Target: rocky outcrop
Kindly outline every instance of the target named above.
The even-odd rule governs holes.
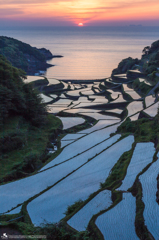
[[[0,53],[8,59],[14,67],[20,68],[25,71],[28,75],[34,75],[34,74],[39,72],[40,71],[46,71],[47,68],[53,66],[52,64],[48,64],[47,61],[57,56],[55,55],[54,55],[48,50],[44,48],[39,49],[35,47],[33,47],[28,44],[22,42],[18,40],[12,38],[0,36]]]

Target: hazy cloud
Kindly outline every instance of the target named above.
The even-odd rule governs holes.
[[[129,14],[129,10],[132,14],[131,17],[133,16],[139,17],[139,12],[141,13],[140,16],[145,12],[148,13],[145,17],[152,16],[154,11],[155,13],[159,7],[159,0],[151,0],[151,2],[148,0],[105,0],[49,0],[0,0],[0,18],[5,17],[5,18],[15,16],[19,17],[20,15],[27,19],[32,17],[35,19],[40,16],[46,19],[54,15],[61,20],[74,22],[82,19],[86,21],[91,21],[97,19],[105,19],[109,16],[109,20],[113,16],[118,16],[120,15],[124,17]]]
[[[23,10],[18,8],[19,9],[14,8],[10,8],[4,9],[6,8],[0,8],[0,18],[5,17],[17,15],[20,15],[24,13]]]

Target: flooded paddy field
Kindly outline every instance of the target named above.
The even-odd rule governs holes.
[[[48,113],[56,116],[62,121],[61,127],[57,133],[54,142],[50,142],[50,146],[52,146],[48,160],[33,174],[28,177],[2,185],[0,187],[1,198],[0,211],[2,215],[12,216],[14,214],[21,214],[22,208],[25,207],[30,220],[34,225],[39,226],[46,221],[57,224],[62,223],[72,231],[83,231],[88,230],[102,237],[97,239],[114,240],[143,239],[135,226],[138,215],[138,195],[142,196],[140,200],[144,203],[145,207],[143,214],[139,219],[143,218],[142,226],[146,226],[149,232],[155,240],[159,239],[159,208],[156,200],[158,169],[157,140],[152,138],[147,138],[146,134],[139,129],[140,139],[136,141],[136,136],[132,130],[135,123],[142,120],[145,122],[151,117],[151,122],[156,115],[158,107],[158,102],[155,102],[157,98],[153,95],[142,97],[133,88],[129,88],[127,84],[117,83],[111,82],[106,79],[95,81],[90,84],[86,81],[80,82],[65,82],[52,79],[51,85],[48,85],[47,92],[43,90],[41,96],[48,108]],[[127,121],[126,132],[118,132],[118,128]],[[29,82],[39,80],[44,78],[35,76],[27,78]],[[142,189],[140,194],[138,194],[139,188],[133,189],[140,182]],[[67,213],[70,206],[74,209],[71,213]],[[52,84],[56,86],[54,90]]]

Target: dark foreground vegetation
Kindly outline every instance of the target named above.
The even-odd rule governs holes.
[[[25,77],[25,73],[15,68],[2,56],[0,56],[0,156],[0,166],[1,170],[0,179],[1,183],[24,177],[33,172],[41,167],[42,163],[48,159],[47,148],[52,140],[54,139],[57,134],[57,128],[59,128],[61,124],[60,120],[52,115],[48,115],[46,106],[42,102],[42,100],[38,92],[32,88],[31,84],[25,84],[23,80]]]

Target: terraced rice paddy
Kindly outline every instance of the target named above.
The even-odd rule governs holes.
[[[96,196],[87,204],[70,219],[67,223],[72,227],[78,231],[85,231],[89,222],[93,215],[94,215],[103,210],[105,210],[110,207],[112,203],[111,196],[111,191],[107,190],[101,192]]]
[[[110,94],[111,92],[111,97],[114,99],[118,98],[119,95],[121,95],[121,92],[114,92],[114,91],[109,89]]]
[[[139,239],[135,231],[135,214],[137,218],[140,213],[136,213],[136,198],[129,192],[123,194],[123,199],[118,203],[116,203],[116,194],[119,195],[131,188],[136,178],[148,164],[152,164],[139,178],[142,185],[142,200],[145,204],[145,208],[143,214],[145,224],[155,240],[159,240],[159,206],[156,201],[157,184],[157,180],[159,165],[159,160],[152,163],[157,144],[156,140],[152,139],[153,143],[151,142],[134,143],[134,136],[127,133],[121,134],[116,134],[116,130],[127,117],[127,111],[131,121],[136,121],[139,117],[140,113],[146,105],[145,113],[152,117],[156,115],[158,107],[158,103],[153,104],[155,99],[152,95],[145,97],[145,105],[139,95],[125,84],[110,82],[108,79],[105,86],[104,80],[100,82],[95,82],[90,84],[78,82],[68,83],[63,82],[64,88],[52,93],[48,96],[41,94],[46,104],[54,100],[54,104],[47,104],[49,113],[53,114],[60,118],[63,124],[63,129],[58,129],[56,135],[55,144],[58,149],[53,155],[46,155],[50,158],[34,175],[15,181],[0,186],[0,213],[4,213],[8,211],[7,217],[11,214],[16,214],[20,212],[24,202],[30,200],[26,207],[30,218],[33,224],[39,225],[45,221],[53,223],[57,223],[63,219],[68,207],[80,200],[84,201],[87,200],[80,209],[67,218],[67,228],[71,227],[78,231],[85,231],[92,216],[98,214],[98,217],[93,222],[98,228],[105,240],[134,240]],[[122,84],[125,92],[133,98],[131,102],[127,101],[123,98],[122,92],[114,91],[112,87],[116,86],[122,89]],[[132,146],[135,147],[128,167],[124,165],[125,157],[124,153],[132,149]],[[59,81],[55,79],[50,79],[50,84],[59,84]],[[117,189],[114,187],[117,183],[121,183]],[[119,170],[124,171],[122,177]],[[110,178],[113,184],[109,186]],[[36,77],[31,81],[40,79]],[[105,189],[108,184],[110,189]],[[133,101],[135,100],[140,98],[140,101]],[[108,82],[111,87],[104,87],[108,86]],[[110,92],[110,99],[108,92]]]
[[[118,98],[113,101],[113,103],[117,103],[124,102],[126,101],[121,94]]]
[[[135,213],[136,209],[135,198],[130,194],[132,193],[124,193],[123,196],[123,200],[117,205],[113,208],[107,212],[99,216],[96,221],[96,224],[99,229],[103,235],[105,240],[110,240],[114,239],[114,240],[118,239],[125,240],[135,240],[139,239],[136,234],[135,229]]]
[[[133,89],[128,87],[127,84],[122,84],[123,88],[125,92],[133,91]]]
[[[68,134],[63,138],[61,139],[64,140],[74,140],[82,137],[86,135],[84,134]]]
[[[143,110],[143,103],[140,101],[133,101],[135,102],[131,102],[128,106],[127,108],[128,112],[128,116],[130,116],[142,110]]]
[[[65,99],[61,99],[57,101],[53,104],[56,105],[70,105],[72,101],[73,100]]]
[[[30,82],[38,80],[43,80],[44,78],[45,77],[37,76],[27,76],[27,79],[25,81],[29,83]]]
[[[89,116],[97,120],[103,120],[101,119],[106,120],[113,120],[120,121],[120,119],[119,118],[107,115],[103,115],[99,113],[81,113],[81,115],[84,115]]]
[[[77,105],[78,108],[87,107],[92,107],[99,104],[100,103],[89,102],[91,103],[79,103],[78,107]]]
[[[75,141],[73,140],[61,140],[61,148],[62,148]]]
[[[66,162],[42,172],[39,173],[30,177],[17,181],[4,185],[0,186],[0,191],[2,192],[1,197],[0,213],[6,212],[6,211],[11,210],[11,208],[18,206],[16,205],[22,203],[31,197],[37,194],[56,183],[58,181],[66,176],[70,173],[75,170],[88,161],[88,159],[93,157],[97,154],[98,154],[106,148],[110,146],[119,139],[120,135],[117,135],[106,141],[84,153]],[[42,180],[45,179],[45,181]],[[69,148],[70,144],[68,147]]]
[[[145,205],[143,216],[144,216],[145,223],[150,233],[151,233],[155,240],[159,239],[159,206],[157,202],[156,202],[157,182],[157,177],[159,173],[159,160],[158,160],[152,164],[147,171],[140,176],[139,179],[142,185],[142,189],[143,197],[142,199]],[[159,159],[159,153],[157,156],[158,156]]]
[[[128,91],[130,92],[126,92],[135,100],[142,98],[141,97],[139,94],[134,91]]]
[[[93,103],[108,103],[108,99],[107,99],[104,97],[95,97],[93,101]],[[93,95],[93,97],[94,97],[94,96]]]
[[[71,108],[72,109],[66,110],[63,112],[75,114],[76,113],[93,113],[100,112],[100,110],[88,109],[81,108],[77,108],[76,107],[78,107],[78,105],[76,106],[75,107],[75,108]]]
[[[82,102],[86,103],[89,102],[90,104],[91,101],[87,99],[89,98],[82,96],[78,98],[78,102]]]
[[[158,102],[156,103],[144,110],[144,112],[148,114],[148,115],[152,117],[156,116],[158,110],[159,104]]]
[[[84,133],[88,134],[94,131],[99,130],[103,128],[107,127],[116,123],[116,120],[112,121],[114,120],[99,120],[96,125],[95,125],[92,127],[91,127],[88,129],[82,131],[79,133]],[[115,127],[116,129],[116,126]]]
[[[42,170],[46,169],[60,163],[78,155],[79,154],[91,148],[95,147],[95,145],[100,143],[105,140],[109,138],[111,133],[114,133],[119,125],[117,123],[116,125],[100,130],[94,132],[87,135],[76,141],[63,150],[57,158],[52,161],[42,168]]]
[[[55,98],[57,98],[57,95],[55,94],[50,94],[50,97]]]
[[[49,104],[48,108],[48,112],[51,113],[57,114],[61,111],[63,111],[67,109],[67,105],[65,106],[61,106],[59,107],[58,105],[56,106],[57,105],[51,106]]]
[[[85,96],[89,95],[93,95],[94,93],[94,91],[90,90],[85,91],[87,90],[83,91],[81,91],[82,96],[83,95],[87,95]]]
[[[45,103],[51,102],[53,99],[43,94],[40,94],[41,97]]]
[[[130,136],[122,140],[106,150],[90,161],[81,168],[74,172],[69,176],[49,190],[45,193],[41,195],[34,200],[28,204],[27,208],[30,216],[34,224],[38,225],[43,222],[44,219],[48,221],[56,222],[61,220],[64,216],[64,212],[66,211],[68,205],[70,205],[79,200],[79,199],[84,200],[88,198],[90,194],[98,190],[100,186],[100,182],[104,182],[108,176],[112,168],[117,161],[124,152],[130,150],[131,147],[134,140],[134,138]]]
[[[61,81],[57,80],[59,79],[52,78],[48,78],[49,83],[55,85],[59,84]],[[62,82],[64,86],[67,88],[67,84],[66,84],[63,82]]]
[[[110,110],[106,110],[106,112],[110,112],[120,114],[124,111],[120,109],[108,109]]]
[[[127,191],[133,184],[135,180],[137,175],[150,163],[152,162],[155,151],[154,144],[152,143],[137,143],[137,144],[133,153],[132,159],[131,160],[127,169],[127,172],[122,184],[118,189],[119,190]]]
[[[155,98],[151,95],[146,97],[145,96],[145,101],[146,107],[148,107],[153,104],[154,104],[155,100]]]
[[[130,117],[131,121],[135,121],[138,120],[139,116],[140,113],[138,113]]]
[[[84,89],[79,89],[77,90],[69,91],[67,94],[70,96],[80,96],[80,92]]]
[[[73,117],[59,117],[63,124],[63,129],[67,129],[80,124],[84,123],[86,121],[82,118],[79,118],[75,117],[77,118]]]
[[[144,83],[150,86],[152,86],[152,84],[147,81],[147,80],[143,78],[139,78],[140,83],[141,82],[145,82]]]

